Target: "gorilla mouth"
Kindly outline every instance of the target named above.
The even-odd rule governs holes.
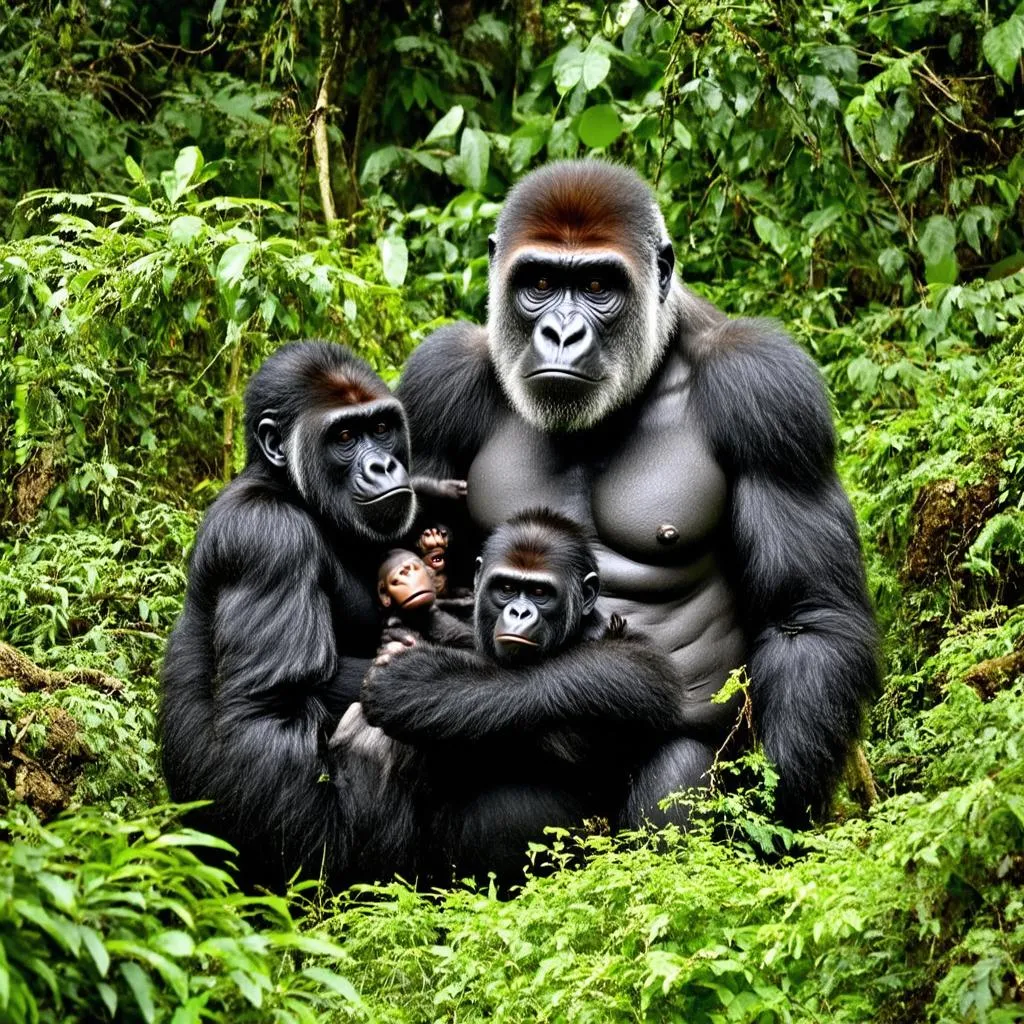
[[[532,647],[539,646],[537,642],[526,638],[516,634],[502,634],[495,637],[496,642],[510,644],[515,644]]]
[[[423,590],[415,593],[401,603],[400,607],[412,609],[421,607],[433,601],[436,596],[434,590]]]
[[[371,498],[359,498],[353,497],[353,501],[358,504],[365,506],[373,505],[379,502],[384,502],[402,495],[413,495],[412,489],[407,486],[398,486],[375,496]]]
[[[600,383],[606,378],[592,376],[575,369],[559,364],[549,364],[537,368],[524,375],[524,379],[532,379],[538,378],[548,379],[565,377],[581,383],[596,385]]]

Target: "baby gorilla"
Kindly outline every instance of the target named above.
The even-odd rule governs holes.
[[[468,721],[462,738],[413,747],[367,723],[359,704],[349,710],[331,741],[334,775],[351,829],[352,880],[400,873],[439,885],[470,874],[482,880],[491,871],[504,885],[521,879],[528,844],[544,840],[545,827],[576,827],[588,816],[605,814],[622,799],[632,761],[663,737],[649,726],[631,730],[626,723],[579,714],[553,716],[539,694],[535,713],[508,728],[476,734]],[[492,699],[502,698],[493,688],[530,687],[528,667],[557,674],[570,667],[579,688],[587,687],[585,647],[597,666],[613,645],[629,648],[630,662],[654,686],[669,695],[677,683],[670,660],[638,637],[626,636],[622,619],[607,625],[595,610],[599,586],[595,556],[581,531],[570,521],[545,509],[522,513],[500,526],[486,542],[476,573],[475,651],[432,645],[418,638],[385,645],[363,687],[372,690],[386,665],[389,679],[428,648],[440,663],[428,686],[467,688]],[[561,666],[559,656],[573,648],[572,666]]]
[[[407,549],[392,549],[378,571],[378,600],[384,609],[392,612],[384,632],[384,641],[404,639],[411,630],[414,643],[419,637],[439,644],[454,644],[461,647],[473,647],[473,630],[468,624],[441,610],[438,605],[437,579],[423,559]]]

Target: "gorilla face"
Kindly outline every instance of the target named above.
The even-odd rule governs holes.
[[[491,242],[488,337],[496,374],[512,405],[524,419],[543,430],[555,432],[587,429],[638,397],[659,364],[674,326],[675,304],[670,301],[675,257],[649,187],[627,169],[594,161],[582,162],[550,165],[524,179],[511,193]]]
[[[498,528],[487,541],[477,567],[474,619],[477,649],[503,664],[518,664],[545,659],[578,638],[584,620],[593,611],[600,590],[593,554],[574,525],[544,508],[523,512]]]
[[[343,534],[353,534],[375,543],[389,543],[410,529],[416,513],[416,504],[408,473],[409,441],[403,410],[396,400],[387,398],[339,408],[311,409],[301,414],[278,446],[263,444],[268,459],[277,458],[276,465],[285,465],[296,490],[312,511]],[[267,417],[260,426],[268,425],[276,429],[276,422]]]
[[[580,430],[595,425],[610,412],[630,402],[647,383],[661,357],[662,347],[658,341],[659,294],[636,279],[625,260],[614,254],[584,256],[526,251],[517,256],[509,268],[506,287],[500,303],[506,315],[497,314],[492,332],[492,352],[498,376],[515,408],[529,422],[548,431]]]

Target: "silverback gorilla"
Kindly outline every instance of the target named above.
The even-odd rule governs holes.
[[[244,472],[221,492],[202,522],[191,557],[185,606],[170,640],[164,666],[161,712],[163,767],[173,799],[214,801],[195,816],[195,824],[235,844],[244,882],[279,886],[295,872],[331,875],[343,843],[344,823],[326,757],[326,737],[354,699],[376,652],[380,628],[376,592],[378,566],[386,549],[410,528],[417,507],[408,474],[409,436],[403,409],[369,367],[341,346],[318,341],[286,345],[270,357],[252,379],[245,395],[247,460]]]
[[[476,528],[488,530],[527,506],[546,505],[580,524],[593,535],[604,589],[599,608],[605,616],[618,613],[671,655],[678,673],[678,687],[669,709],[632,674],[581,669],[582,686],[569,670],[552,677],[541,668],[501,695],[445,674],[444,651],[414,646],[375,672],[362,697],[367,719],[392,735],[418,744],[485,738],[542,712],[550,723],[634,716],[638,723],[658,715],[674,732],[635,773],[615,824],[682,818],[686,809],[660,810],[657,802],[672,791],[701,784],[735,716],[735,707],[710,702],[732,669],[747,664],[756,733],[780,774],[776,811],[795,827],[824,812],[860,724],[862,704],[877,687],[876,629],[868,601],[855,520],[834,469],[834,433],[822,382],[811,361],[772,323],[729,317],[682,286],[674,273],[674,252],[650,188],[631,170],[598,161],[557,162],[532,173],[510,192],[490,242],[489,316],[487,328],[458,323],[437,331],[412,355],[397,392],[409,416],[416,464],[430,475],[467,479],[469,512]]]

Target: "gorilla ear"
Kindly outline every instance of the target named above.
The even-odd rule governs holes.
[[[664,302],[668,295],[671,285],[675,262],[674,250],[671,243],[667,242],[660,248],[657,261],[659,290],[660,301]]]
[[[600,584],[598,575],[595,571],[586,575],[581,584],[583,596],[583,614],[586,615],[593,611],[600,592]]]
[[[277,421],[273,416],[265,416],[259,421],[256,431],[257,440],[263,454],[269,463],[275,467],[282,468],[286,465],[286,459],[283,448],[283,442]]]
[[[488,237],[488,258],[493,260],[497,245],[497,235],[492,233]]]

